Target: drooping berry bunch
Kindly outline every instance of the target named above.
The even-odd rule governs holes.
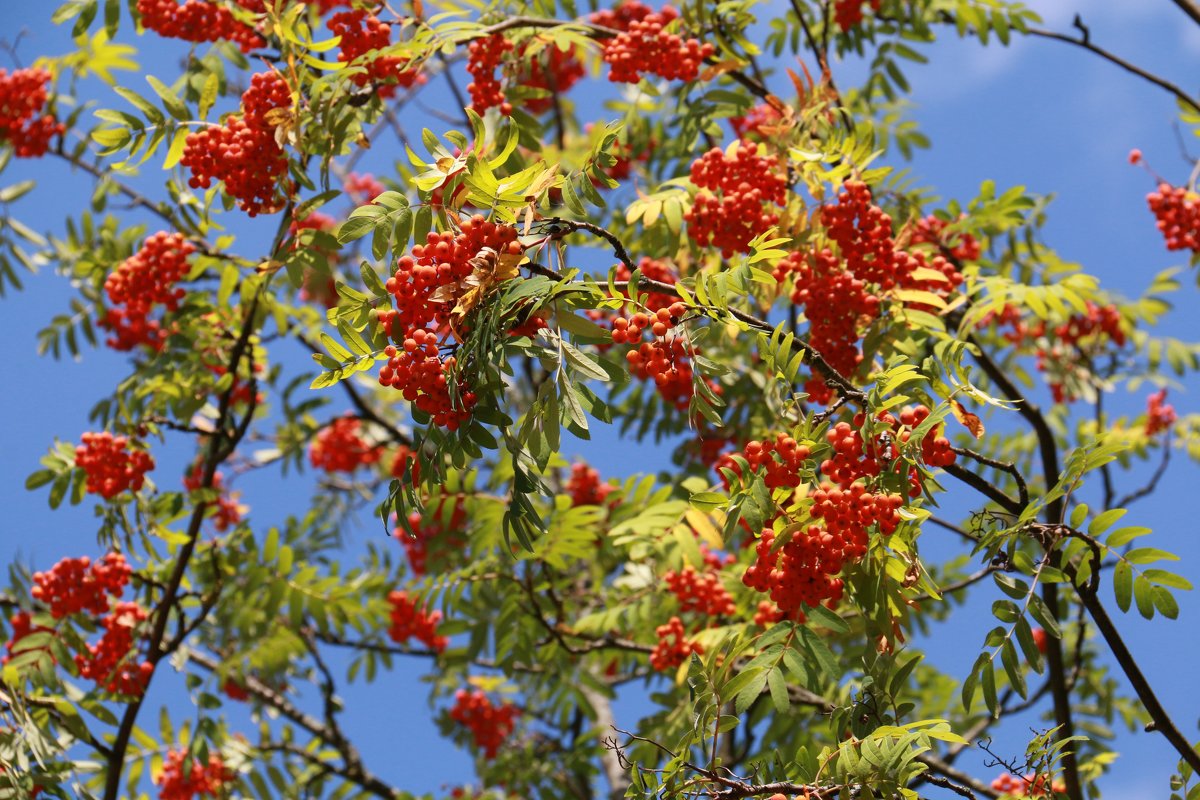
[[[521,86],[545,90],[550,94],[542,97],[530,97],[523,102],[526,109],[535,114],[542,114],[553,108],[555,101],[554,96],[564,94],[586,75],[584,66],[578,58],[574,46],[563,51],[553,44],[540,50],[533,56],[527,55],[528,46],[523,46],[519,52],[519,62],[522,68],[517,80]]]
[[[391,591],[388,596],[388,600],[391,605],[388,635],[394,642],[405,644],[410,638],[414,638],[439,654],[444,651],[448,644],[448,637],[437,635],[437,628],[442,618],[441,611],[430,611],[421,607],[403,591]]]
[[[1046,774],[1029,775],[1022,777],[1004,773],[992,781],[991,788],[1009,797],[1018,798],[1031,797],[1047,797],[1053,794],[1065,794],[1066,788],[1064,783],[1050,780]]]
[[[129,450],[129,440],[124,436],[115,437],[109,432],[92,433],[88,432],[82,434],[82,444],[76,447],[75,465],[84,470],[87,476],[86,489],[89,494],[99,494],[107,500],[127,490],[138,491],[143,487],[146,473],[154,468],[154,459],[146,452],[139,449]]]
[[[111,332],[107,345],[118,351],[127,351],[141,345],[161,350],[167,334],[158,321],[149,318],[156,305],[162,305],[169,311],[175,311],[186,292],[176,284],[185,279],[190,269],[187,260],[196,247],[178,233],[159,232],[147,238],[140,249],[116,268],[105,280],[105,291],[113,307],[106,309],[97,323]]]
[[[216,511],[213,515],[214,526],[218,532],[224,532],[237,525],[241,520],[247,508],[238,502],[241,493],[228,493],[224,486],[223,475],[219,471],[214,473],[211,488],[220,492],[214,503]],[[203,482],[203,465],[198,461],[183,479],[184,488],[191,492],[201,490]]]
[[[402,526],[397,525],[393,533],[404,548],[412,574],[416,577],[424,576],[429,568],[437,568],[441,562],[440,556],[459,551],[465,543],[462,535],[466,522],[465,496],[456,495],[452,504],[445,498],[424,514],[413,511],[408,518],[414,535],[409,535]],[[431,554],[431,543],[435,545]]]
[[[601,9],[592,13],[589,18],[592,24],[619,32],[627,32],[630,28],[631,24],[645,20],[653,12],[652,8],[637,0],[626,0],[617,4],[612,9]]]
[[[236,778],[234,772],[227,768],[219,755],[210,751],[207,763],[201,763],[199,759],[189,756],[186,748],[169,751],[165,759],[162,771],[155,781],[159,788],[159,800],[192,800],[197,797],[205,797],[216,798],[224,796],[225,786]]]
[[[339,61],[349,63],[357,62],[369,53],[386,49],[391,45],[391,26],[364,10],[355,10],[335,14],[326,22],[331,34],[341,37]],[[392,55],[377,55],[354,65],[363,67],[366,71],[354,75],[352,81],[361,88],[373,83],[379,97],[389,98],[395,95],[397,87],[407,88],[424,83],[426,79],[419,68],[410,68],[408,58]]]
[[[834,18],[836,23],[842,31],[847,31],[861,23],[865,16],[863,5],[868,0],[834,0]],[[879,10],[882,0],[869,0],[870,7],[875,10]]]
[[[655,670],[666,671],[676,668],[689,658],[693,654],[703,654],[703,648],[699,643],[690,641],[686,637],[684,625],[679,617],[672,617],[667,623],[656,628],[657,642],[649,657],[650,664]]]
[[[521,714],[521,710],[511,703],[504,702],[496,706],[482,690],[470,691],[460,688],[455,695],[455,704],[450,710],[450,718],[469,729],[472,735],[475,745],[482,750],[486,758],[491,759],[495,757],[501,745],[515,728],[515,718]]]
[[[689,212],[685,215],[690,238],[702,247],[711,246],[720,250],[726,259],[736,252],[748,252],[750,241],[778,222],[777,208],[785,203],[787,183],[784,170],[777,159],[760,154],[758,146],[747,141],[738,141],[724,151],[714,148],[692,163],[690,175],[692,183],[700,189]]]
[[[572,506],[591,505],[603,505],[608,496],[617,488],[608,483],[602,482],[598,471],[584,463],[572,464],[570,476],[566,484],[566,491],[571,496]]]
[[[175,0],[138,0],[137,7],[143,27],[165,37],[198,43],[225,40],[233,42],[245,53],[265,46],[265,40],[250,26],[238,20],[226,6],[207,0],[185,0],[181,5]]]
[[[186,140],[180,163],[191,171],[190,186],[194,189],[210,187],[213,180],[223,182],[226,193],[237,199],[239,206],[251,216],[279,211],[284,205],[283,196],[286,192],[287,158],[276,132],[287,123],[292,107],[292,92],[281,74],[272,71],[252,75],[250,86],[241,97],[242,115],[228,117],[224,125],[205,128],[189,135]]]
[[[693,612],[709,616],[731,616],[735,613],[736,607],[733,597],[722,583],[719,569],[713,569],[710,564],[702,573],[690,565],[686,565],[681,571],[669,571],[662,577],[668,589],[677,598],[681,613]]]
[[[887,411],[877,413],[876,420],[888,427],[871,441],[864,440],[861,432],[865,419],[861,412],[853,417],[853,423],[839,422],[827,432],[826,439],[833,451],[820,465],[822,476],[844,488],[858,480],[878,477],[899,455],[899,446],[909,441],[912,430],[926,420],[931,412],[927,407],[920,405],[904,408],[898,417]],[[944,425],[938,424],[929,430],[921,441],[921,461],[931,467],[948,467],[958,459],[950,441],[943,435]],[[914,467],[909,474],[911,496],[919,498],[921,491],[918,471]]]
[[[644,72],[668,79],[691,81],[697,78],[701,64],[715,52],[714,46],[694,38],[685,38],[667,31],[668,26],[678,18],[679,14],[673,7],[666,5],[656,13],[644,7],[635,11],[631,7],[642,6],[635,0],[630,0],[621,7],[629,9],[623,17],[620,11],[612,15],[612,21],[622,26],[618,35],[605,41],[601,58],[610,66],[609,80],[613,82],[639,83]]]
[[[386,187],[371,174],[359,174],[353,172],[347,175],[343,183],[343,189],[353,203],[360,205],[372,203],[378,196],[386,191]]]
[[[86,652],[76,654],[75,662],[81,676],[94,681],[108,692],[125,695],[142,695],[153,671],[153,666],[147,661],[137,661],[135,646],[135,631],[147,618],[147,614],[136,602],[122,602],[116,604],[101,622],[104,633],[98,643],[87,646]]]
[[[51,616],[57,619],[76,614],[102,615],[109,609],[109,597],[119,598],[133,573],[122,553],[110,552],[94,563],[87,557],[61,559],[48,572],[35,572],[30,596],[48,606]]]
[[[762,627],[769,627],[774,624],[789,618],[793,621],[802,623],[806,621],[806,615],[801,611],[796,611],[789,617],[772,600],[763,600],[758,603],[753,621],[755,625]]]
[[[1147,195],[1147,202],[1169,251],[1190,250],[1194,253],[1200,253],[1200,195],[1183,187],[1174,187],[1164,182],[1159,185],[1156,191]]]
[[[450,338],[454,310],[460,298],[469,290],[465,283],[485,261],[518,257],[524,251],[515,228],[490,222],[480,214],[462,222],[459,234],[430,232],[425,245],[415,245],[410,254],[400,258],[395,273],[386,283],[386,290],[392,294],[394,307],[379,314],[379,321],[385,332],[400,346],[390,345],[384,351],[389,361],[379,371],[379,382],[403,392],[405,399],[432,418],[434,424],[454,430],[469,417],[476,398],[464,379],[459,379],[456,402],[452,397],[448,376],[458,363],[453,356],[442,357],[440,341]]]
[[[310,447],[309,458],[311,465],[328,473],[344,472],[351,473],[361,467],[376,463],[382,456],[382,448],[377,445],[370,445],[360,434],[361,422],[351,414],[336,419],[317,433]]]
[[[1127,340],[1123,319],[1119,309],[1113,304],[1102,306],[1088,300],[1085,313],[1072,315],[1067,321],[1057,326],[1048,334],[1044,326],[1040,329],[1045,338],[1038,341],[1036,364],[1038,369],[1046,374],[1054,402],[1061,403],[1073,401],[1077,396],[1073,388],[1089,381],[1089,375],[1081,355],[1096,355],[1111,346],[1123,347]]]
[[[1165,404],[1167,389],[1163,388],[1159,391],[1151,394],[1147,399],[1147,418],[1145,428],[1146,436],[1153,436],[1164,431],[1169,430],[1176,421],[1177,417],[1175,410],[1172,405]]]
[[[482,116],[489,108],[498,107],[501,114],[506,116],[512,113],[512,105],[505,100],[500,81],[496,78],[495,70],[500,65],[506,54],[514,49],[513,44],[500,34],[494,34],[487,37],[471,41],[468,47],[468,57],[467,70],[473,81],[466,86],[471,98],[471,108]]]
[[[48,100],[47,88],[52,76],[48,71],[39,68],[21,69],[15,70],[10,74],[6,69],[0,68],[0,146],[11,146],[16,156],[24,158],[39,157],[46,153],[52,138],[63,133],[66,128],[51,115],[40,113]]]
[[[660,395],[668,403],[680,410],[687,409],[695,391],[691,358],[695,351],[680,337],[670,337],[642,343],[625,355],[632,374],[641,380],[653,380]]]

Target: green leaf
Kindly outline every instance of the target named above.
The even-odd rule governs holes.
[[[1113,572],[1113,585],[1116,601],[1122,612],[1128,612],[1131,604],[1133,587],[1132,568],[1128,562],[1122,560],[1117,562]]]

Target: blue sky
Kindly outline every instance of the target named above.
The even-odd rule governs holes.
[[[1176,135],[1174,102],[1168,95],[1077,49],[1045,40],[1019,41],[1007,49],[951,39],[930,49],[930,65],[909,68],[916,118],[934,144],[911,162],[915,174],[945,198],[970,199],[984,179],[995,179],[1001,188],[1021,183],[1034,193],[1056,193],[1045,238],[1068,260],[1081,262],[1109,287],[1135,297],[1159,270],[1185,262],[1164,249],[1143,198],[1154,186],[1145,172],[1127,165],[1128,150],[1138,146],[1162,175],[1183,182],[1192,167],[1180,154],[1180,137],[1193,153],[1200,150],[1188,130]],[[65,307],[73,292],[67,281],[46,270],[28,280],[24,291],[0,300],[0,331],[9,390],[0,396],[5,424],[0,430],[0,502],[10,511],[0,519],[0,558],[46,567],[61,557],[97,553],[91,504],[49,512],[44,491],[28,494],[22,484],[55,437],[74,441],[87,425],[88,408],[128,370],[125,358],[104,349],[86,352],[81,363],[36,358],[34,333]],[[424,791],[471,781],[470,757],[435,736],[417,671],[408,663],[379,684],[347,688],[347,719],[369,765],[409,789]],[[1046,27],[1066,31],[1076,11],[1084,16],[1094,41],[1184,85],[1200,65],[1200,34],[1170,2],[1139,0],[1042,0],[1028,4],[1046,16]],[[1200,703],[1184,668],[1200,651],[1194,641],[1200,598],[1183,592],[1178,622],[1116,616],[1151,680],[1186,733],[1195,737]],[[1180,571],[1194,576],[1200,556],[1191,509],[1183,502],[1200,476],[1196,466],[1178,457],[1155,499],[1135,508],[1128,519],[1155,528],[1155,544],[1184,556]],[[41,184],[15,211],[40,230],[59,231],[64,208],[75,212],[84,202],[91,183],[56,161],[16,163],[0,176],[0,186],[31,176]],[[1145,734],[1122,735],[1116,746],[1122,753],[1104,787],[1108,798],[1160,796],[1175,760],[1162,738]],[[928,642],[931,658],[960,674],[973,659],[986,626],[987,588],[979,601],[960,612]],[[69,45],[65,32],[48,26],[48,4],[0,0],[6,38],[25,28],[19,53],[26,63],[39,53],[63,53]],[[608,437],[586,445],[564,440],[566,454],[583,453],[606,475],[624,477],[632,446],[647,469],[666,465],[666,453]],[[264,474],[242,483],[257,528],[277,519],[290,507],[280,485]],[[150,71],[175,75],[178,46],[147,35],[136,42]],[[1171,315],[1163,330],[1179,337],[1195,336],[1194,307],[1199,289],[1189,286],[1177,296],[1183,308]],[[191,454],[186,447],[157,449],[159,482],[175,482]],[[1172,390],[1172,402],[1182,411],[1195,410],[1196,382]],[[643,705],[635,696],[617,704],[617,722],[630,727]],[[179,709],[179,681],[156,679],[153,700],[168,698]],[[1023,746],[1025,730],[1018,724],[997,740],[1014,752]],[[1116,407],[1135,414],[1145,403],[1143,393],[1118,397]],[[855,64],[834,64],[835,75],[847,86],[860,71]],[[273,223],[239,223],[235,227],[252,241]],[[434,85],[427,96],[430,105],[448,106],[445,89]],[[368,521],[357,534],[360,542],[379,533]],[[366,163],[382,172],[385,153],[374,153]],[[771,88],[786,97],[788,82],[775,78]],[[125,84],[142,89],[142,78],[123,74]],[[969,754],[961,762],[968,770],[981,762]],[[122,101],[105,93],[104,105],[116,108]],[[608,118],[597,106],[594,119]]]

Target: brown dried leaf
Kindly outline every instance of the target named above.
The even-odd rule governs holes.
[[[956,401],[952,401],[951,406],[951,410],[955,418],[959,422],[977,439],[982,438],[985,432],[984,425],[978,416],[966,410],[962,404]]]

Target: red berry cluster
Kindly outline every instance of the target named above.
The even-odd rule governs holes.
[[[109,692],[124,695],[139,695],[143,693],[153,671],[153,667],[148,661],[138,662],[133,656],[135,643],[134,632],[147,618],[146,612],[135,602],[120,602],[100,621],[105,633],[97,644],[87,646],[86,653],[76,654],[75,660],[81,676],[92,680]]]
[[[430,543],[435,541],[439,552],[456,551],[464,545],[461,534],[466,522],[466,508],[463,496],[457,496],[446,518],[446,500],[438,504],[437,508],[429,511],[424,517],[418,512],[411,513],[408,519],[414,535],[410,536],[399,524],[392,533],[401,543],[404,548],[412,574],[417,577],[424,576],[431,565]]]
[[[763,141],[767,140],[771,134],[771,128],[781,122],[782,116],[775,107],[767,103],[761,103],[754,106],[743,116],[731,117],[729,122],[737,138],[747,140],[751,139]]]
[[[491,759],[495,757],[503,741],[511,734],[515,727],[515,719],[522,711],[508,701],[496,706],[483,691],[469,691],[461,688],[455,695],[455,704],[450,710],[450,718],[471,730],[475,745],[482,750],[486,758]]]
[[[391,43],[391,26],[362,9],[334,14],[326,24],[332,34],[341,37],[339,61],[348,63],[355,62],[370,52],[387,49]],[[354,75],[352,81],[361,88],[373,83],[380,98],[394,97],[397,87],[409,88],[424,83],[426,79],[419,69],[408,69],[409,59],[400,56],[378,55],[357,65],[364,67],[365,71]]]
[[[310,446],[309,459],[312,466],[328,473],[342,472],[351,473],[360,467],[378,462],[382,455],[382,447],[371,445],[359,435],[360,421],[351,414],[339,418],[319,431]]]
[[[806,621],[806,615],[801,611],[796,611],[789,617],[773,602],[769,600],[763,600],[758,603],[754,619],[754,624],[761,627],[768,627],[787,618],[802,623]]]
[[[47,86],[52,75],[44,69],[36,68],[14,70],[11,74],[6,70],[0,67],[0,145],[12,146],[17,157],[38,157],[45,154],[53,137],[64,133],[65,127],[49,114],[39,115],[48,98]]]
[[[651,666],[658,671],[666,671],[678,667],[693,654],[703,654],[703,647],[697,643],[688,641],[683,624],[679,617],[672,617],[669,622],[656,628],[656,634],[659,640],[649,656]]]
[[[630,350],[625,356],[633,374],[641,380],[653,380],[660,395],[668,403],[680,410],[686,410],[694,393],[694,374],[691,364],[691,357],[694,352],[679,336],[642,343],[637,349]]]
[[[138,252],[124,261],[105,280],[105,289],[111,303],[125,307],[107,309],[97,323],[112,333],[106,344],[115,350],[126,351],[143,344],[160,351],[167,335],[158,321],[149,318],[156,304],[164,305],[168,311],[175,311],[186,292],[176,285],[188,276],[189,268],[187,259],[196,248],[179,233],[159,232],[147,238]]]
[[[391,591],[388,596],[388,600],[391,605],[390,618],[391,622],[388,632],[389,637],[394,641],[401,644],[406,643],[410,638],[414,638],[439,654],[448,646],[448,637],[437,635],[437,628],[442,618],[441,611],[428,611],[422,608],[403,591]]]
[[[237,501],[241,493],[227,493],[223,484],[223,474],[215,471],[211,488],[217,490],[219,494],[215,502],[216,511],[213,517],[215,529],[219,532],[224,532],[238,524],[247,508]],[[184,488],[189,491],[196,491],[202,489],[203,467],[198,461],[183,479]]]
[[[235,778],[233,771],[227,768],[218,754],[210,752],[207,764],[203,764],[197,759],[188,757],[186,749],[173,750],[167,754],[161,774],[154,781],[160,787],[158,800],[192,800],[196,797],[210,797],[215,798],[223,796],[225,784],[232,782]]]
[[[826,438],[832,449],[832,454],[820,464],[822,476],[844,488],[861,479],[868,479],[880,475],[884,467],[899,456],[898,446],[909,441],[912,430],[927,419],[930,412],[926,406],[904,407],[898,418],[888,411],[878,413],[876,419],[888,426],[889,430],[880,434],[870,443],[866,442],[860,432],[866,420],[861,412],[854,417],[853,424],[840,422],[827,432]],[[948,467],[958,459],[951,443],[943,434],[944,426],[939,424],[927,432],[921,443],[921,460],[930,467]],[[910,496],[920,497],[921,487],[918,473],[915,467],[910,473]]]
[[[589,16],[592,24],[619,32],[627,32],[633,23],[642,21],[655,12],[651,8],[638,0],[625,0],[611,9],[601,9],[594,12]],[[672,14],[675,9],[671,9]]]
[[[1046,797],[1052,794],[1066,794],[1065,784],[1061,782],[1051,782],[1048,776],[1043,774],[1029,775],[1022,777],[1004,773],[993,781],[991,785],[992,789],[1013,798],[1034,797]]]
[[[584,463],[577,463],[571,466],[571,474],[566,484],[566,490],[572,500],[572,506],[591,505],[603,505],[606,499],[616,488],[610,484],[601,481],[598,471]]]
[[[154,460],[147,452],[138,449],[128,450],[129,440],[123,436],[115,437],[109,432],[89,433],[82,434],[82,444],[76,448],[75,465],[84,470],[87,476],[86,489],[88,493],[99,494],[107,500],[127,490],[138,491],[143,487],[146,473],[155,467]]]
[[[801,481],[800,470],[812,451],[807,445],[799,445],[792,437],[782,433],[777,435],[774,441],[750,441],[743,447],[743,456],[754,471],[763,470],[764,483],[769,490],[780,488],[797,488]],[[718,459],[717,465],[718,469],[728,469],[736,475],[740,475],[740,468],[728,455]],[[726,485],[726,490],[730,488],[729,477],[722,472],[722,478]]]
[[[18,646],[20,641],[31,634],[46,632],[53,633],[53,629],[38,625],[32,625],[32,616],[27,612],[19,611],[9,619],[12,631],[6,643],[6,654],[0,658],[0,665],[7,664],[17,652],[32,652],[38,650],[49,651],[49,645],[38,648],[27,648]]]
[[[956,262],[965,263],[977,261],[982,256],[982,249],[978,240],[970,233],[962,233],[952,236],[945,233],[945,229],[950,223],[934,215],[930,215],[917,221],[912,233],[910,241],[915,244],[924,243],[936,245],[941,252],[948,253]],[[961,283],[961,276],[956,283]]]
[[[1147,195],[1148,204],[1157,221],[1157,226],[1164,238],[1168,251],[1189,250],[1195,253],[1200,253],[1200,195],[1183,187],[1173,187],[1166,183],[1161,183],[1156,191]]]
[[[87,557],[62,559],[46,572],[38,572],[33,575],[32,597],[48,606],[51,616],[57,619],[84,612],[94,615],[104,614],[109,608],[109,597],[120,597],[132,574],[132,569],[122,554],[111,551],[98,561],[93,562]]]
[[[865,0],[835,0],[834,11],[834,18],[836,23],[844,32],[862,23],[865,15],[863,7]],[[877,11],[880,7],[882,0],[870,0],[869,4],[871,8]]]
[[[354,203],[360,205],[374,202],[375,198],[386,191],[386,187],[371,174],[360,174],[351,172],[345,179],[343,183],[343,189]]]
[[[516,228],[489,222],[480,214],[462,222],[459,234],[430,232],[425,245],[414,245],[411,254],[399,259],[396,272],[386,283],[386,290],[393,295],[394,307],[380,314],[379,321],[389,336],[402,346],[389,345],[384,351],[389,360],[379,371],[379,383],[402,391],[406,400],[433,418],[434,424],[454,430],[469,417],[476,398],[463,381],[458,386],[458,403],[453,402],[447,376],[456,365],[455,357],[441,357],[439,341],[451,336],[451,315],[461,294],[467,291],[465,284],[476,268],[477,259],[486,253],[505,258],[519,255],[523,250]]]
[[[471,41],[468,47],[468,57],[467,70],[473,81],[467,85],[467,89],[471,97],[471,108],[482,116],[489,108],[499,107],[501,115],[511,115],[512,105],[505,100],[500,81],[495,76],[495,71],[507,53],[514,49],[514,45],[500,34],[494,34],[487,37]]]
[[[401,445],[397,449],[392,458],[389,473],[392,478],[399,479],[407,472],[407,481],[414,485],[420,483],[420,465],[417,453],[407,446]]]
[[[778,222],[778,215],[773,209],[785,203],[787,182],[778,160],[759,154],[759,147],[745,140],[734,144],[728,152],[715,147],[691,164],[691,181],[700,189],[686,217],[689,237],[702,247],[711,246],[720,249],[726,259],[735,252],[748,252],[750,241]]]
[[[253,28],[237,20],[228,8],[208,0],[185,0],[181,5],[174,0],[138,0],[137,7],[143,27],[165,37],[198,43],[225,40],[235,42],[244,53],[266,46],[265,41]]]
[[[551,96],[527,98],[523,105],[533,114],[542,114],[554,107],[554,95],[561,95],[574,86],[585,74],[584,65],[579,61],[574,47],[562,51],[555,45],[542,48],[534,57],[526,54],[527,47],[521,47],[519,62],[522,66],[522,73],[517,79],[521,86],[545,90],[551,93]]]
[[[1169,429],[1175,423],[1177,416],[1172,405],[1164,404],[1168,389],[1164,388],[1150,395],[1147,400],[1147,418],[1145,430],[1147,436],[1153,436]]]
[[[224,183],[226,193],[238,200],[239,206],[252,217],[260,213],[274,213],[282,208],[281,187],[287,177],[287,158],[276,135],[281,116],[287,117],[292,105],[291,91],[282,75],[272,71],[253,75],[250,86],[241,98],[242,116],[230,116],[223,126],[214,126],[192,133],[187,137],[180,163],[191,171],[190,187],[208,189],[214,179]]]
[[[680,571],[668,571],[663,578],[668,588],[677,598],[682,613],[693,612],[710,616],[731,616],[735,613],[736,607],[732,596],[722,583],[719,569],[708,568],[703,572],[699,572],[689,564]]]
[[[251,697],[251,693],[247,687],[234,678],[228,678],[221,684],[221,690],[229,699],[240,702],[245,702]]]
[[[609,80],[613,82],[639,83],[644,72],[665,78],[692,81],[698,77],[700,65],[716,51],[712,43],[703,43],[694,38],[686,39],[676,34],[668,33],[665,29],[680,16],[673,7],[666,5],[658,12],[653,12],[643,6],[634,13],[632,8],[623,22],[624,26],[618,35],[605,41],[602,56],[603,60],[610,65]],[[625,7],[641,6],[636,2],[626,2]]]

